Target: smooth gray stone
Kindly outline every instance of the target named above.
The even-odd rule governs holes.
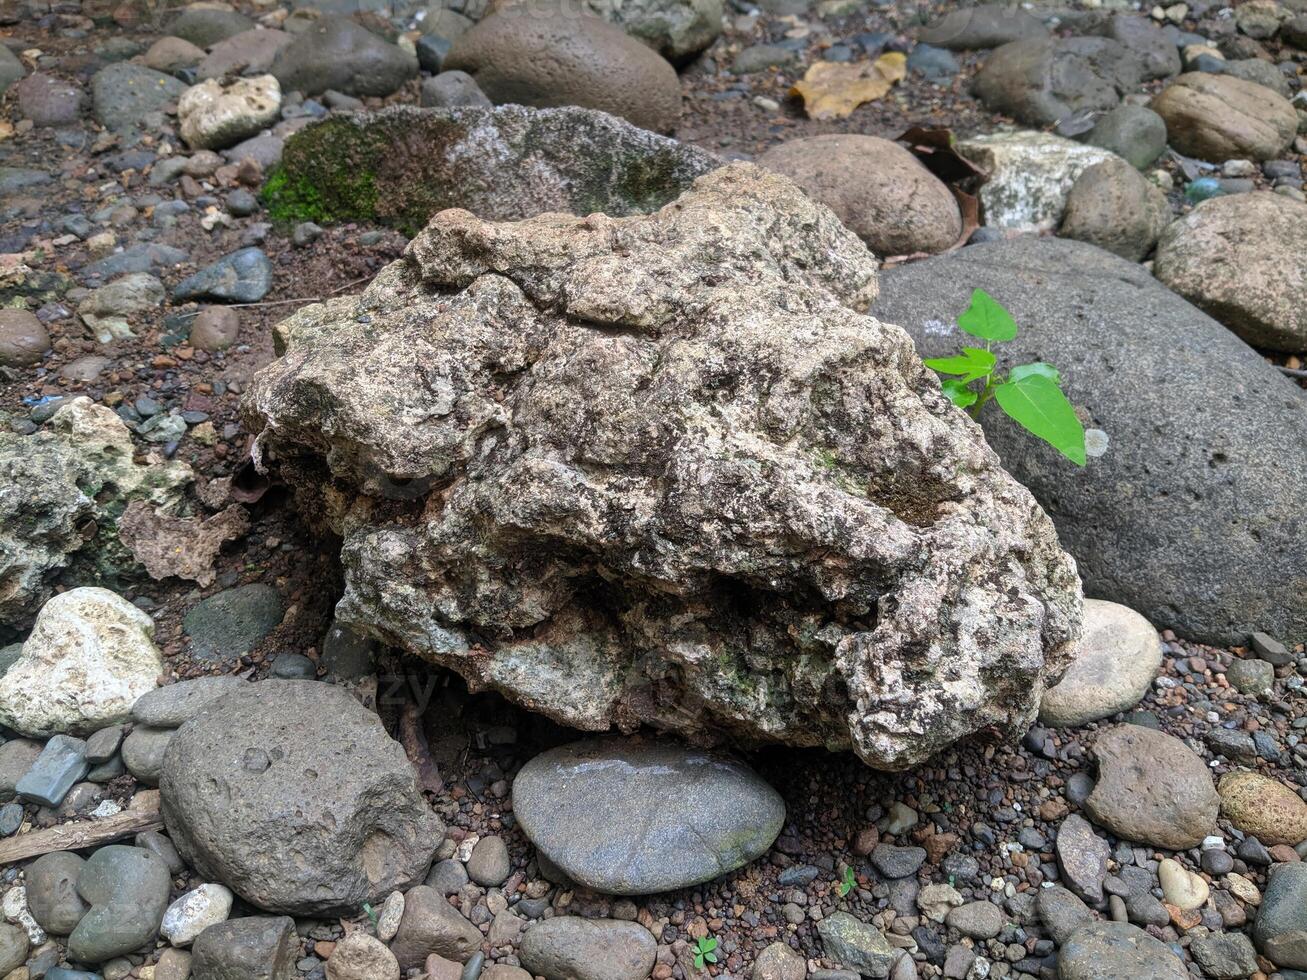
[[[84,753],[85,743],[80,739],[66,735],[55,735],[50,739],[32,767],[18,782],[16,788],[17,795],[21,798],[56,808],[75,784],[83,779],[89,769]]]
[[[100,963],[135,951],[155,939],[169,898],[171,878],[167,865],[150,851],[124,845],[110,845],[93,852],[77,879],[77,891],[91,906],[70,935],[67,944],[70,959],[86,963]]]
[[[575,881],[605,894],[640,895],[672,890],[707,881],[746,864],[767,851],[781,830],[786,810],[780,795],[745,765],[727,756],[686,748],[670,742],[638,743],[612,736],[574,743],[538,755],[522,768],[513,785],[514,812],[524,831],[541,852]]]
[[[284,605],[278,592],[271,586],[256,583],[224,591],[203,600],[187,613],[183,622],[184,631],[191,638],[191,655],[212,662],[234,661],[251,652],[257,643],[279,625],[284,614]]]
[[[210,703],[240,687],[249,684],[243,678],[225,675],[198,678],[156,688],[139,698],[132,709],[132,718],[141,724],[157,728],[172,728],[179,727]]]
[[[241,303],[256,302],[262,299],[271,287],[273,271],[271,262],[263,251],[256,247],[247,247],[230,254],[190,276],[174,287],[172,295],[175,301],[202,299]]]
[[[906,328],[926,358],[955,353],[966,338],[954,326],[975,288],[984,288],[1012,313],[1021,331],[1013,342],[997,345],[1003,366],[1044,359],[1060,369],[1063,389],[1093,428],[1106,434],[1106,447],[1081,470],[994,409],[981,413],[986,436],[1010,472],[1032,492],[1057,525],[1062,544],[1076,558],[1087,594],[1130,606],[1156,626],[1202,642],[1242,645],[1258,629],[1293,643],[1307,639],[1307,547],[1301,547],[1307,528],[1307,396],[1228,330],[1156,282],[1143,268],[1089,245],[1063,239],[1026,237],[981,245],[885,271],[873,315]]]

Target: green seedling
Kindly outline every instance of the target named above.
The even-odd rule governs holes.
[[[834,885],[838,897],[843,898],[852,891],[856,884],[853,869],[847,865],[844,870],[842,879]]]
[[[716,950],[718,946],[718,939],[710,937],[700,937],[693,948],[693,954],[695,967],[700,970],[704,969],[706,964],[717,963]]]
[[[969,307],[958,319],[958,325],[964,332],[985,342],[984,347],[963,347],[961,354],[950,357],[925,359],[923,364],[940,374],[949,376],[941,384],[944,394],[957,406],[976,418],[991,399],[1011,418],[1033,435],[1046,442],[1076,465],[1084,466],[1086,462],[1084,429],[1073,407],[1061,390],[1059,371],[1052,364],[1037,362],[1012,367],[1005,376],[997,370],[997,358],[991,349],[993,344],[1013,340],[1019,330],[1011,314],[984,290],[974,289]]]

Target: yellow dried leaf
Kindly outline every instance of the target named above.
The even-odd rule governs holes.
[[[906,56],[900,52],[889,52],[878,57],[875,61],[853,64],[833,62],[818,62],[809,67],[802,80],[794,84],[790,94],[802,97],[808,117],[815,119],[847,118],[859,105],[885,97],[895,83],[906,76]]]
[[[6,120],[0,120],[0,141],[6,140],[14,134],[14,126]]]

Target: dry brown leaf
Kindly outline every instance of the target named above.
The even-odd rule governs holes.
[[[802,97],[808,117],[820,120],[848,117],[859,105],[884,97],[896,83],[906,77],[906,56],[900,52],[887,52],[872,62],[855,63],[818,62],[809,67],[802,80],[793,84],[791,95]]]
[[[173,576],[194,581],[203,586],[211,585],[216,577],[212,565],[222,545],[245,534],[249,528],[249,520],[243,507],[234,504],[208,519],[174,517],[157,513],[144,501],[132,501],[124,511],[118,523],[119,537],[153,579],[158,580]]]

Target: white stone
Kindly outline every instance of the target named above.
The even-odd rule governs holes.
[[[218,79],[208,79],[188,89],[177,102],[180,134],[192,149],[224,149],[255,135],[276,121],[281,103],[280,85],[274,76],[267,74],[242,79],[225,86]]]
[[[1085,599],[1082,637],[1075,647],[1071,666],[1060,682],[1044,692],[1039,713],[1040,723],[1054,727],[1074,727],[1105,718],[1134,706],[1143,698],[1161,666],[1163,655],[1159,636],[1150,623],[1136,612],[1118,604],[1094,599]]]
[[[1184,911],[1190,911],[1203,907],[1209,896],[1209,887],[1206,882],[1200,875],[1185,868],[1174,859],[1166,858],[1160,862],[1158,870],[1159,880],[1165,901]]]
[[[960,142],[959,151],[989,174],[989,179],[979,188],[984,225],[1024,231],[1051,230],[1060,224],[1070,189],[1082,172],[1090,166],[1115,157],[1111,152],[1043,132],[1019,130],[984,135]]]
[[[106,343],[134,336],[128,320],[128,316],[159,307],[164,301],[166,294],[162,283],[154,276],[142,272],[128,274],[90,293],[81,303],[78,310],[80,316],[99,342]]]
[[[26,888],[21,885],[8,890],[0,904],[5,920],[22,928],[27,934],[30,944],[35,947],[44,943],[48,936],[31,915],[28,905]]]
[[[176,947],[188,946],[205,928],[227,920],[233,904],[233,893],[222,884],[206,883],[182,895],[169,906],[164,915],[160,929],[161,935]]]
[[[380,940],[387,943],[393,939],[397,933],[405,908],[405,899],[402,892],[395,891],[388,896],[382,906],[377,923],[377,935]]]
[[[43,606],[17,660],[0,681],[0,722],[25,735],[43,738],[62,733],[85,734],[126,721],[137,698],[154,689],[163,665],[161,656],[153,641],[154,624],[150,617],[114,593],[102,588],[82,587],[54,596]]]

